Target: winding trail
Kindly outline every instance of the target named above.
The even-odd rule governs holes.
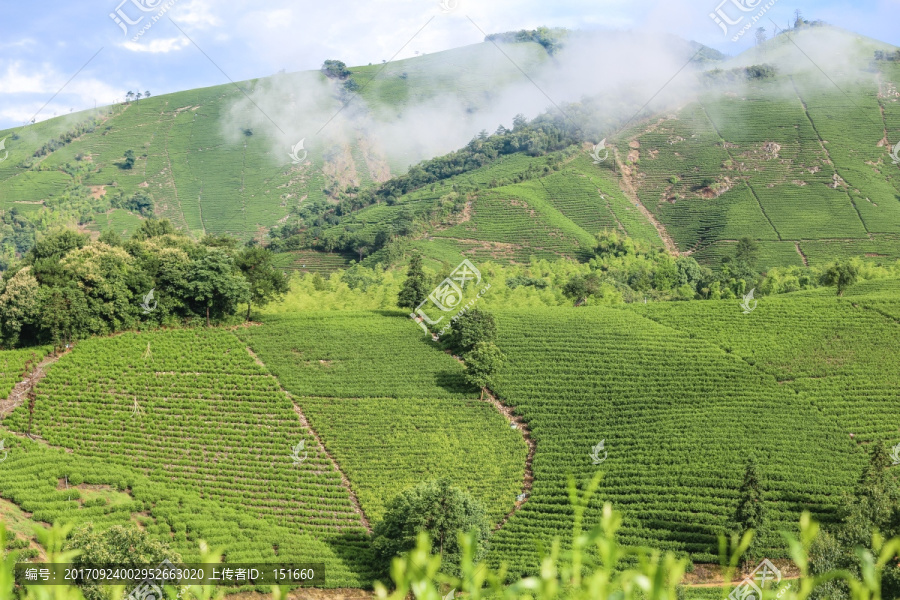
[[[521,507],[528,500],[533,484],[534,477],[533,470],[533,460],[536,450],[536,444],[532,437],[527,424],[521,417],[514,414],[514,407],[505,404],[498,399],[492,391],[487,389],[487,398],[482,401],[491,403],[507,420],[511,426],[515,425],[516,429],[520,431],[528,448],[525,465],[522,493],[526,495],[523,500],[517,501],[513,509],[508,512],[494,528],[494,532],[499,530]],[[459,357],[454,355],[449,351],[445,351],[459,362],[464,365],[464,361]]]
[[[686,254],[680,252],[673,239],[665,228],[656,218],[640,199],[631,178],[630,171],[623,163],[617,150],[613,147],[613,152],[616,164],[620,174],[619,181],[621,190],[626,196],[649,222],[654,226],[669,253],[675,256],[681,256]]]
[[[60,354],[49,353],[38,365],[37,368],[24,379],[16,384],[6,398],[0,401],[0,420],[6,417],[17,408],[23,404],[27,396],[28,391],[32,385],[37,385],[38,382],[46,376],[46,367],[56,362],[64,355],[70,352],[73,349],[70,347]]]
[[[804,253],[801,248],[799,244],[799,242],[795,242],[795,247],[797,252],[800,256],[803,262],[804,266],[808,268],[809,267],[809,263],[808,258]]]
[[[514,408],[504,404],[494,396],[493,392],[488,389],[487,398],[483,401],[490,402],[504,416],[511,425],[515,425],[522,435],[528,447],[525,465],[523,485],[524,499],[516,502],[514,508],[506,514],[494,528],[495,531],[501,529],[506,522],[514,515],[529,498],[534,479],[533,468],[533,460],[536,450],[536,443],[532,438],[528,426],[521,417],[514,414]]]

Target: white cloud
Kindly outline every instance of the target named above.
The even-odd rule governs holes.
[[[223,26],[223,21],[212,13],[212,8],[210,4],[207,0],[193,0],[188,3],[179,3],[173,11],[173,18],[179,25],[196,29],[205,29]],[[237,21],[236,25],[240,25]]]
[[[46,81],[48,76],[46,70],[50,65],[42,65],[41,68],[26,68],[22,61],[14,61],[8,65],[5,72],[0,73],[0,94],[33,93],[43,93],[49,86]]]
[[[18,124],[29,120],[53,97],[52,103],[42,109],[36,120],[42,120],[57,115],[67,114],[71,110],[80,110],[110,103],[123,93],[100,79],[82,76],[69,80],[71,76],[60,73],[50,64],[42,63],[31,65],[22,60],[9,63],[4,70],[0,71],[0,106],[4,106],[0,113],[0,123]]]
[[[122,47],[134,52],[151,53],[167,53],[180,50],[188,46],[191,43],[185,38],[179,35],[178,37],[157,39],[151,39],[146,42],[134,42],[130,41],[122,44]]]

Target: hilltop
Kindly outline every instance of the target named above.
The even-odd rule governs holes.
[[[857,257],[890,262],[900,257],[900,172],[890,153],[900,138],[900,61],[875,59],[876,54],[897,56],[891,47],[830,27],[817,27],[784,34],[747,53],[697,73],[698,91],[670,110],[649,116],[610,135],[597,163],[590,143],[581,143],[545,157],[507,156],[486,167],[401,196],[394,207],[365,208],[322,236],[347,236],[348,232],[370,242],[383,224],[414,216],[429,224],[419,230],[419,248],[442,263],[458,256],[527,262],[529,256],[579,258],[592,235],[608,228],[713,266],[733,252],[737,240],[746,235],[760,242],[763,267],[824,265],[833,260]],[[449,217],[440,213],[449,201],[458,207]]]
[[[592,79],[583,48],[599,43],[625,48],[647,46],[645,39],[618,33],[604,40],[569,38],[570,54],[530,40],[503,45],[506,58],[489,42],[391,63],[347,68],[345,73],[304,72],[161,96],[54,119],[5,133],[10,159],[0,164],[0,193],[6,260],[28,248],[36,223],[79,224],[85,231],[129,233],[147,216],[163,217],[192,235],[225,234],[267,242],[270,229],[289,225],[275,239],[302,233],[304,253],[279,258],[285,268],[328,271],[345,265],[351,257],[394,263],[385,243],[402,236],[442,265],[464,256],[526,263],[529,258],[581,258],[596,233],[609,228],[714,266],[744,234],[761,242],[762,266],[817,265],[852,256],[881,260],[900,259],[900,175],[890,156],[893,140],[900,141],[900,65],[891,46],[832,27],[807,28],[783,34],[731,60],[696,45],[669,40],[662,45],[673,65],[692,57],[690,68],[645,110],[636,113],[654,89],[608,87],[606,62]],[[565,147],[543,150],[524,147],[510,154],[478,156],[478,146],[517,128],[493,128],[519,112],[537,113],[548,101],[521,72],[539,73],[538,87],[563,100],[573,95],[572,80],[590,99],[549,108]],[[367,206],[359,201],[362,192],[383,189],[417,162],[462,147],[479,128],[483,132],[468,144],[480,162]],[[592,158],[593,145],[605,138],[605,149]],[[667,65],[652,76],[665,83]],[[621,85],[634,83],[612,70]],[[306,160],[292,163],[291,148]]]

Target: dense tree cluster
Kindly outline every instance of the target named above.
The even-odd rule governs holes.
[[[725,70],[717,68],[703,72],[703,82],[708,85],[722,83],[730,83],[743,81],[767,79],[773,78],[777,76],[777,70],[775,66],[768,64],[758,64],[745,67],[741,67]]]
[[[122,192],[118,192],[110,198],[110,205],[115,208],[120,208],[134,212],[148,217],[153,215],[153,200],[149,195],[143,192],[137,192],[131,195],[126,195]]]
[[[72,565],[75,569],[103,566],[115,566],[121,568],[145,568],[149,565],[156,566],[166,559],[176,566],[183,558],[162,542],[153,539],[145,532],[132,525],[128,526],[116,525],[103,531],[89,523],[74,530],[66,540],[63,550],[76,552]],[[86,600],[104,600],[108,597],[101,585],[93,582],[79,581],[80,586]]]
[[[0,254],[0,271],[4,271],[8,268],[11,261],[11,257],[24,254],[33,246],[36,227],[18,208],[14,207],[7,211],[0,211],[0,246],[2,250]]]
[[[512,130],[502,126],[492,135],[484,130],[463,148],[447,155],[424,161],[410,168],[406,174],[394,177],[374,188],[363,190],[357,187],[349,187],[342,191],[326,190],[338,203],[322,201],[305,204],[295,210],[291,220],[270,230],[271,247],[275,252],[309,248],[328,252],[335,251],[357,254],[364,245],[370,254],[380,250],[392,239],[413,233],[418,223],[432,222],[462,211],[467,200],[466,192],[478,190],[455,184],[453,191],[432,205],[416,208],[404,207],[393,220],[367,228],[353,222],[354,212],[380,202],[393,206],[404,195],[480,168],[510,154],[525,153],[531,156],[542,156],[571,147],[587,135],[579,123],[589,123],[594,110],[581,107],[567,107],[568,119],[557,112],[544,114],[529,122],[523,115],[515,116]],[[540,168],[532,166],[513,180],[491,182],[490,187],[519,182],[548,173],[551,167]]]
[[[5,273],[0,286],[0,346],[9,347],[39,343],[59,343],[96,334],[106,334],[140,326],[220,321],[235,314],[240,304],[249,303],[261,304],[288,289],[284,276],[272,267],[270,252],[259,248],[238,248],[236,241],[220,238],[206,238],[199,243],[175,231],[169,222],[152,220],[143,221],[142,227],[127,241],[112,232],[106,232],[93,242],[86,235],[70,230],[60,230],[48,234],[38,241],[21,262]]]
[[[459,534],[473,534],[476,541],[476,559],[481,557],[489,532],[489,528],[483,507],[465,491],[454,486],[447,480],[425,482],[400,494],[389,503],[383,520],[373,530],[373,545],[377,575],[383,578],[389,574],[391,562],[397,557],[414,549],[420,532],[428,533],[432,542],[432,552],[441,556],[444,572],[458,574],[463,552],[458,539]]]
[[[858,279],[859,273],[858,269],[854,264],[847,262],[830,265],[820,278],[820,283],[825,286],[832,287],[836,287],[838,297],[842,296],[848,287],[852,286]]]
[[[879,549],[873,535],[874,530],[886,539],[900,535],[900,486],[891,471],[892,461],[883,443],[872,444],[869,460],[859,479],[855,490],[845,498],[839,522],[829,527],[818,536],[810,548],[812,574],[820,574],[837,569],[842,569],[859,576],[861,572],[858,556],[864,551],[879,555]],[[881,593],[883,598],[896,598],[900,592],[900,565],[892,560],[887,562],[881,583]],[[837,580],[827,582],[812,595],[816,599],[847,600],[853,596],[845,582]]]
[[[883,51],[879,50],[874,52],[874,59],[877,61],[883,61],[900,62],[900,50],[892,52],[888,51]]]
[[[577,305],[583,304],[590,298],[600,299],[608,295],[621,295],[626,302],[636,302],[648,297],[653,298],[673,297],[690,300],[701,294],[717,278],[711,269],[701,267],[692,257],[674,257],[662,249],[653,250],[644,247],[630,238],[624,237],[615,232],[603,232],[597,236],[597,243],[590,263],[592,270],[587,274],[573,276],[563,288],[563,293]]]
[[[495,319],[491,313],[479,308],[474,308],[461,314],[452,322],[450,330],[444,340],[452,350],[459,354],[465,354],[471,351],[480,343],[495,343],[497,332]]]
[[[661,300],[674,298],[683,300],[735,298],[745,294],[762,280],[756,269],[760,247],[755,240],[744,238],[738,242],[734,256],[725,256],[718,270],[699,265],[694,258],[686,256],[675,257],[661,248],[653,250],[615,232],[603,232],[597,236],[598,243],[594,249],[594,257],[590,261],[592,272],[573,276],[562,290],[577,306],[583,304],[590,298],[601,299],[609,295],[620,296],[627,302],[638,302],[648,298]]]
[[[535,30],[523,30],[486,35],[485,42],[510,43],[517,43],[534,42],[539,44],[544,47],[548,54],[553,55],[562,48],[565,40],[568,36],[568,31],[563,28],[554,28],[540,27]]]
[[[61,134],[56,138],[50,140],[44,144],[33,153],[34,158],[39,158],[47,155],[58,149],[67,145],[85,133],[92,133],[95,129],[99,122],[96,118],[90,118],[83,122],[78,124],[70,130]]]
[[[328,77],[343,80],[350,76],[351,72],[343,61],[336,60],[325,60],[320,70]]]

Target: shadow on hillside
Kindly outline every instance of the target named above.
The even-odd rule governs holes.
[[[452,394],[471,394],[475,392],[476,396],[479,392],[474,386],[470,386],[465,380],[462,371],[451,370],[439,372],[435,374],[435,384],[442,389]]]
[[[356,531],[354,532],[347,532],[327,538],[325,541],[335,554],[353,573],[357,574],[362,584],[366,587],[372,587],[374,575],[372,565],[374,556],[369,535],[364,532]]]
[[[375,314],[385,317],[394,317],[408,319],[410,318],[409,315],[411,311],[408,311],[404,309],[381,309],[372,311]]]
[[[577,261],[581,263],[588,263],[591,259],[596,258],[596,255],[592,248],[581,248],[581,247],[576,250],[574,254]]]

